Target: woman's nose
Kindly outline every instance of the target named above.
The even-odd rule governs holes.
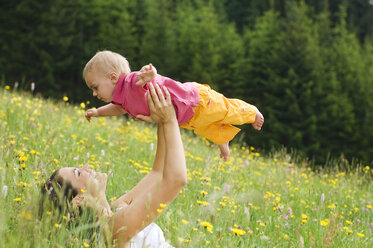
[[[93,96],[97,97],[95,96],[97,96],[97,92],[95,91],[93,91]]]
[[[89,172],[90,168],[89,164],[85,164],[82,168],[85,170],[88,170]]]

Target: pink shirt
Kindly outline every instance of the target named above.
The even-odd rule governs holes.
[[[133,72],[127,75],[122,75],[119,79],[113,93],[113,98],[112,103],[120,106],[129,114],[134,117],[139,114],[149,116],[150,113],[147,101],[146,94],[148,87],[148,83],[143,87],[134,84],[138,81],[137,72]],[[171,99],[175,109],[179,125],[186,123],[194,114],[194,109],[191,107],[198,106],[199,102],[199,97],[198,90],[194,83],[189,82],[185,83],[181,83],[169,78],[157,74],[155,78],[151,82],[159,85],[160,86],[166,86],[171,96]]]

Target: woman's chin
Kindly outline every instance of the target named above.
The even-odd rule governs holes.
[[[107,174],[105,173],[96,173],[99,175],[97,175],[99,183],[101,187],[106,188],[107,180]]]

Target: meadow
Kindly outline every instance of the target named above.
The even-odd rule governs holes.
[[[164,213],[156,222],[163,230],[168,241],[176,247],[373,247],[373,196],[372,183],[373,169],[366,165],[348,171],[311,169],[307,162],[298,162],[284,151],[273,152],[269,155],[263,155],[253,147],[235,144],[231,147],[232,153],[228,162],[219,159],[218,148],[208,141],[193,135],[190,131],[181,130],[188,170],[188,182],[175,201],[164,209]],[[40,187],[55,169],[67,166],[82,166],[87,163],[95,170],[108,173],[107,196],[109,201],[113,201],[134,186],[151,169],[156,147],[156,126],[127,118],[105,118],[93,119],[89,124],[84,117],[85,109],[90,106],[89,102],[73,105],[66,96],[59,101],[39,98],[28,92],[18,92],[7,86],[3,86],[0,92],[0,247],[103,247],[102,237],[94,239],[89,225],[73,225],[67,216],[58,216],[51,210],[38,215],[38,202]]]

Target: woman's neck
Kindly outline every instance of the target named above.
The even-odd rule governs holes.
[[[109,204],[107,200],[105,195],[101,197],[97,200],[96,208],[95,206],[98,216],[101,217],[111,217],[113,213],[112,212]]]

